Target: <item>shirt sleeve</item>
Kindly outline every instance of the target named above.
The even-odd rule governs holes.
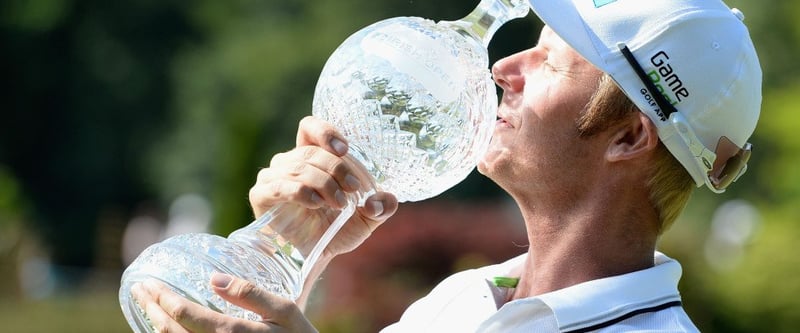
[[[444,331],[459,332],[468,332],[473,331],[487,318],[497,311],[496,303],[491,291],[490,282],[486,279],[482,270],[468,270],[450,276],[437,285],[429,294],[410,305],[408,309],[404,312],[399,321],[385,328],[381,333],[408,332],[440,332]]]

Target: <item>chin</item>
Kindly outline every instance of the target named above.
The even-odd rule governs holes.
[[[478,162],[477,166],[477,170],[480,174],[485,175],[486,175],[487,165],[486,167],[486,162],[483,160],[482,160]]]
[[[476,168],[479,173],[490,178],[496,168],[497,159],[498,155],[494,152],[490,151],[483,156],[483,158],[478,161]]]
[[[477,169],[479,173],[497,183],[499,180],[511,177],[515,174],[514,170],[516,162],[512,151],[507,147],[496,145],[498,146],[490,146],[489,149],[477,163]]]

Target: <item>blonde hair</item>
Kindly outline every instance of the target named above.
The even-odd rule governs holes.
[[[655,159],[650,171],[650,178],[647,183],[650,191],[649,199],[659,215],[660,225],[659,233],[662,233],[672,225],[685,207],[694,189],[694,182],[690,175],[660,141],[655,154]],[[607,129],[633,112],[640,112],[636,106],[616,84],[610,76],[604,74],[599,81],[598,89],[590,100],[585,110],[578,119],[576,124],[581,137],[588,137],[603,131]]]

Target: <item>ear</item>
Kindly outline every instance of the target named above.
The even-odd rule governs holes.
[[[615,162],[634,159],[647,154],[653,151],[657,148],[659,140],[656,127],[646,115],[640,112],[635,112],[620,125],[612,135],[606,154],[606,160],[610,162]]]

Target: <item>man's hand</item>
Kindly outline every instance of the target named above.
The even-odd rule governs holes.
[[[247,281],[224,274],[216,273],[211,278],[212,290],[228,302],[254,312],[262,317],[263,321],[252,321],[233,317],[213,311],[176,294],[163,284],[155,280],[150,280],[133,286],[132,292],[140,307],[145,310],[153,326],[158,332],[203,333],[234,333],[296,332],[300,333],[317,332],[296,304],[289,300],[271,294]]]
[[[288,202],[308,209],[309,214],[315,214],[314,209],[325,207],[342,208],[345,204],[345,195],[359,190],[368,190],[372,181],[364,169],[347,156],[348,148],[345,138],[330,124],[320,119],[310,116],[303,119],[300,123],[297,135],[296,147],[288,152],[276,154],[272,159],[269,166],[258,173],[257,181],[250,191],[250,201],[256,218],[278,203]],[[395,213],[398,207],[398,201],[394,195],[386,192],[378,192],[371,195],[337,234],[325,251],[323,262],[337,255],[351,251],[359,245],[382,223]],[[303,237],[309,235],[321,235],[332,221],[324,221],[315,226],[281,226],[280,230],[274,230],[301,250],[307,250],[313,247],[319,237]],[[305,221],[305,218],[296,218],[291,221]],[[333,220],[327,216],[321,219]],[[309,231],[309,228],[322,229]]]

